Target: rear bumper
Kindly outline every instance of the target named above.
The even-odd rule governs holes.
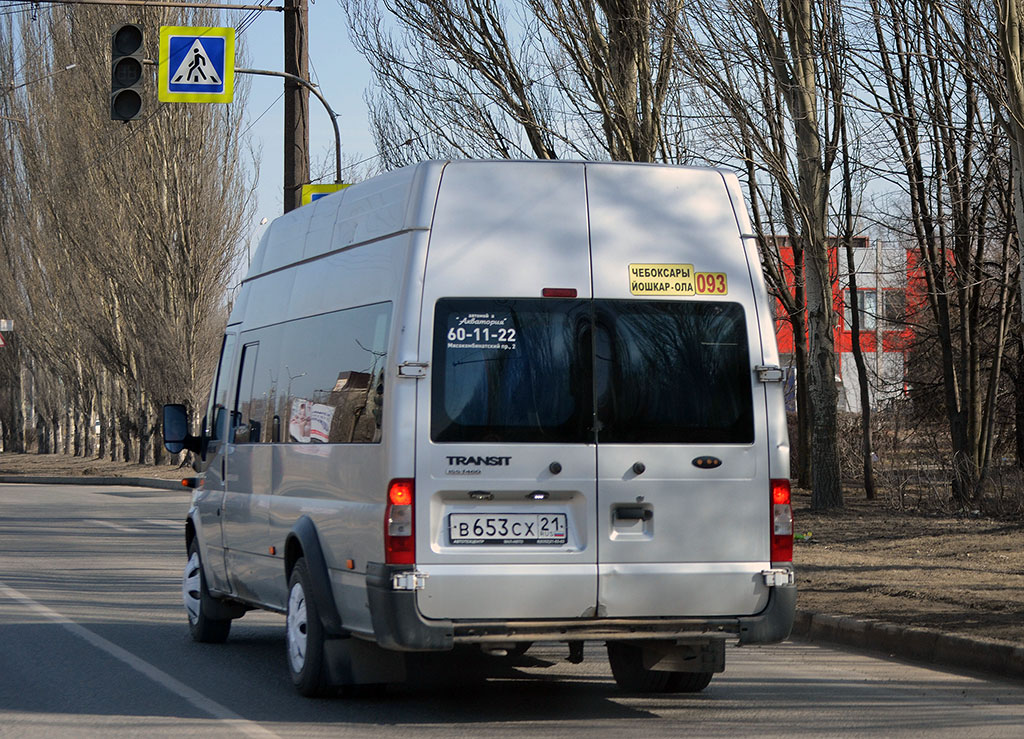
[[[759,613],[753,616],[701,618],[588,618],[554,620],[488,621],[455,621],[424,618],[417,607],[415,590],[395,590],[392,585],[394,576],[414,570],[412,566],[368,563],[366,583],[371,617],[376,640],[384,648],[407,651],[445,651],[457,644],[481,644],[525,641],[644,640],[667,640],[717,634],[737,636],[740,644],[759,644],[780,642],[789,636],[795,619],[797,589],[795,584],[770,587],[767,606]]]

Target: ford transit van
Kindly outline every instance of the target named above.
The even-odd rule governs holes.
[[[201,429],[190,435],[183,406],[165,407],[165,441],[170,451],[192,450],[200,474],[185,526],[187,555],[183,592],[193,637],[200,641],[226,640],[232,620],[255,607],[285,614],[288,663],[299,692],[315,696],[342,686],[403,680],[409,654],[476,645],[492,653],[521,650],[535,641],[566,641],[577,660],[586,641],[604,642],[616,683],[629,691],[698,691],[724,668],[726,639],[743,644],[776,642],[789,636],[795,610],[787,429],[772,315],[737,178],[724,171],[659,165],[536,161],[430,161],[380,175],[272,221],[259,245],[228,322],[218,369]]]

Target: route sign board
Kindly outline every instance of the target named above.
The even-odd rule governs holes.
[[[220,103],[231,103],[233,96],[235,41],[235,28],[162,26],[160,30],[158,68],[158,99],[163,102]]]
[[[335,184],[302,185],[301,201],[301,205],[306,205],[327,195],[350,186],[351,183],[333,183]]]

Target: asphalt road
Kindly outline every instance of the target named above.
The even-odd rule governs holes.
[[[479,657],[467,661],[439,660],[425,666],[412,683],[376,697],[310,700],[295,694],[285,668],[283,616],[252,612],[236,623],[227,645],[199,645],[190,641],[180,597],[179,575],[185,559],[181,522],[189,500],[181,493],[134,488],[0,484],[0,737],[241,736],[536,737],[825,736],[1024,736],[1024,687],[1017,683],[971,677],[809,644],[793,643],[761,648],[729,648],[726,671],[697,696],[627,696],[615,690],[601,644],[588,644],[583,664],[569,664],[563,645],[536,645],[521,661]]]

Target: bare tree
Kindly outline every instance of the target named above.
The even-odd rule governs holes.
[[[373,66],[377,84],[368,101],[379,149],[389,165],[400,165],[425,157],[453,156],[517,158],[523,157],[552,158],[571,156],[640,161],[672,160],[682,149],[664,138],[663,120],[679,84],[679,70],[672,64],[675,30],[683,0],[521,0],[513,3],[485,0],[344,0],[354,41]]]
[[[979,81],[977,58],[994,59],[995,53],[983,23],[968,4],[935,2],[931,0],[871,0],[870,25],[877,54],[865,59],[861,68],[862,86],[888,128],[890,140],[901,154],[895,168],[902,178],[902,196],[910,206],[904,237],[917,246],[918,260],[927,286],[926,305],[933,321],[919,328],[933,328],[941,380],[941,398],[951,439],[952,498],[961,509],[979,501],[992,453],[996,402],[1015,290],[1009,288],[1017,278],[1011,255],[1009,167],[1002,133]],[[958,35],[949,33],[952,26],[962,29]]]
[[[1004,111],[1003,124],[1006,130],[1010,147],[1014,216],[1018,246],[1024,235],[1024,4],[1019,0],[993,0],[996,22],[996,37],[1001,57],[1002,84],[995,98],[1001,102]],[[1020,288],[1024,296],[1024,281]],[[1024,269],[1020,272],[1024,280]],[[1024,308],[1024,299],[1020,303]]]
[[[801,403],[801,417],[811,419],[809,441],[811,468],[812,506],[821,509],[842,506],[837,447],[837,416],[836,359],[834,347],[833,273],[829,257],[830,182],[838,151],[844,80],[841,65],[819,53],[823,48],[840,52],[843,46],[842,20],[837,2],[812,3],[808,0],[784,0],[771,10],[760,0],[732,0],[726,3],[698,0],[687,5],[680,65],[690,70],[698,86],[692,100],[696,109],[723,127],[705,140],[731,146],[725,157],[745,162],[754,218],[765,259],[767,277],[791,318],[797,345],[808,335],[807,363],[799,368],[801,384],[806,384],[808,403]],[[797,291],[791,290],[776,252],[779,232],[786,233],[794,251]]]
[[[143,118],[125,126],[109,120],[109,69],[105,63],[86,64],[81,59],[103,59],[110,42],[111,17],[107,10],[60,6],[40,12],[36,22],[6,23],[3,44],[22,50],[6,57],[12,73],[29,58],[40,77],[59,71],[78,58],[77,68],[23,88],[9,106],[32,125],[11,125],[2,190],[12,193],[6,214],[15,236],[0,246],[17,283],[12,297],[20,318],[22,351],[41,389],[43,376],[56,380],[62,396],[56,401],[71,411],[55,421],[70,453],[86,453],[97,442],[87,430],[98,417],[104,425],[101,447],[107,455],[146,462],[160,457],[160,446],[153,441],[160,403],[185,398],[197,405],[211,370],[224,317],[225,292],[250,214],[250,192],[242,168],[243,145],[238,136],[246,90],[244,82],[236,87],[237,103],[227,106],[159,105],[151,89]],[[165,11],[145,9],[124,20],[140,21],[148,29],[183,22]],[[190,24],[209,25],[210,18],[195,17]]]

